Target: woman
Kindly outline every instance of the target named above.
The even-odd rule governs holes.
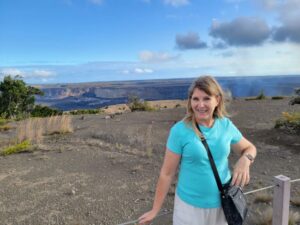
[[[152,210],[142,215],[139,219],[139,224],[149,224],[156,216],[160,210],[175,174],[179,165],[179,174],[174,203],[173,221],[173,225],[226,225],[227,223],[221,206],[220,195],[218,189],[208,158],[207,153],[199,137],[199,132],[196,127],[196,123],[200,128],[202,133],[206,139],[211,151],[223,184],[229,183],[231,178],[231,184],[243,187],[250,181],[249,169],[256,155],[256,149],[254,145],[247,140],[227,117],[227,113],[225,107],[224,94],[218,82],[212,76],[203,76],[194,81],[189,90],[187,113],[184,119],[175,124],[171,129],[168,139],[165,157],[158,181]],[[234,167],[232,175],[229,169],[228,158],[231,148],[240,155],[240,156]]]

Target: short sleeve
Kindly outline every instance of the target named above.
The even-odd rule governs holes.
[[[180,135],[179,128],[178,124],[175,124],[171,129],[168,137],[167,144],[167,148],[174,153],[182,155],[182,148]]]
[[[231,144],[235,144],[239,142],[242,138],[242,135],[238,128],[232,123],[233,122],[229,120],[229,128],[231,136]]]

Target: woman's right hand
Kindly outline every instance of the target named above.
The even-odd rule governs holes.
[[[141,216],[139,218],[139,225],[143,225],[150,224],[155,217],[156,217],[157,213],[156,211],[152,209]]]

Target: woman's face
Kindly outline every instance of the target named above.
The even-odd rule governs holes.
[[[191,106],[195,116],[197,123],[202,122],[210,124],[213,120],[213,114],[216,107],[218,106],[219,102],[219,97],[215,96],[211,96],[209,95],[205,92],[197,88],[195,88],[192,95],[191,100]]]

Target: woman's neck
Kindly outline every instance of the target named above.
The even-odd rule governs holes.
[[[215,120],[214,119],[213,117],[212,119],[208,120],[196,120],[197,124],[198,124],[202,126],[204,126],[210,128],[213,126]]]

